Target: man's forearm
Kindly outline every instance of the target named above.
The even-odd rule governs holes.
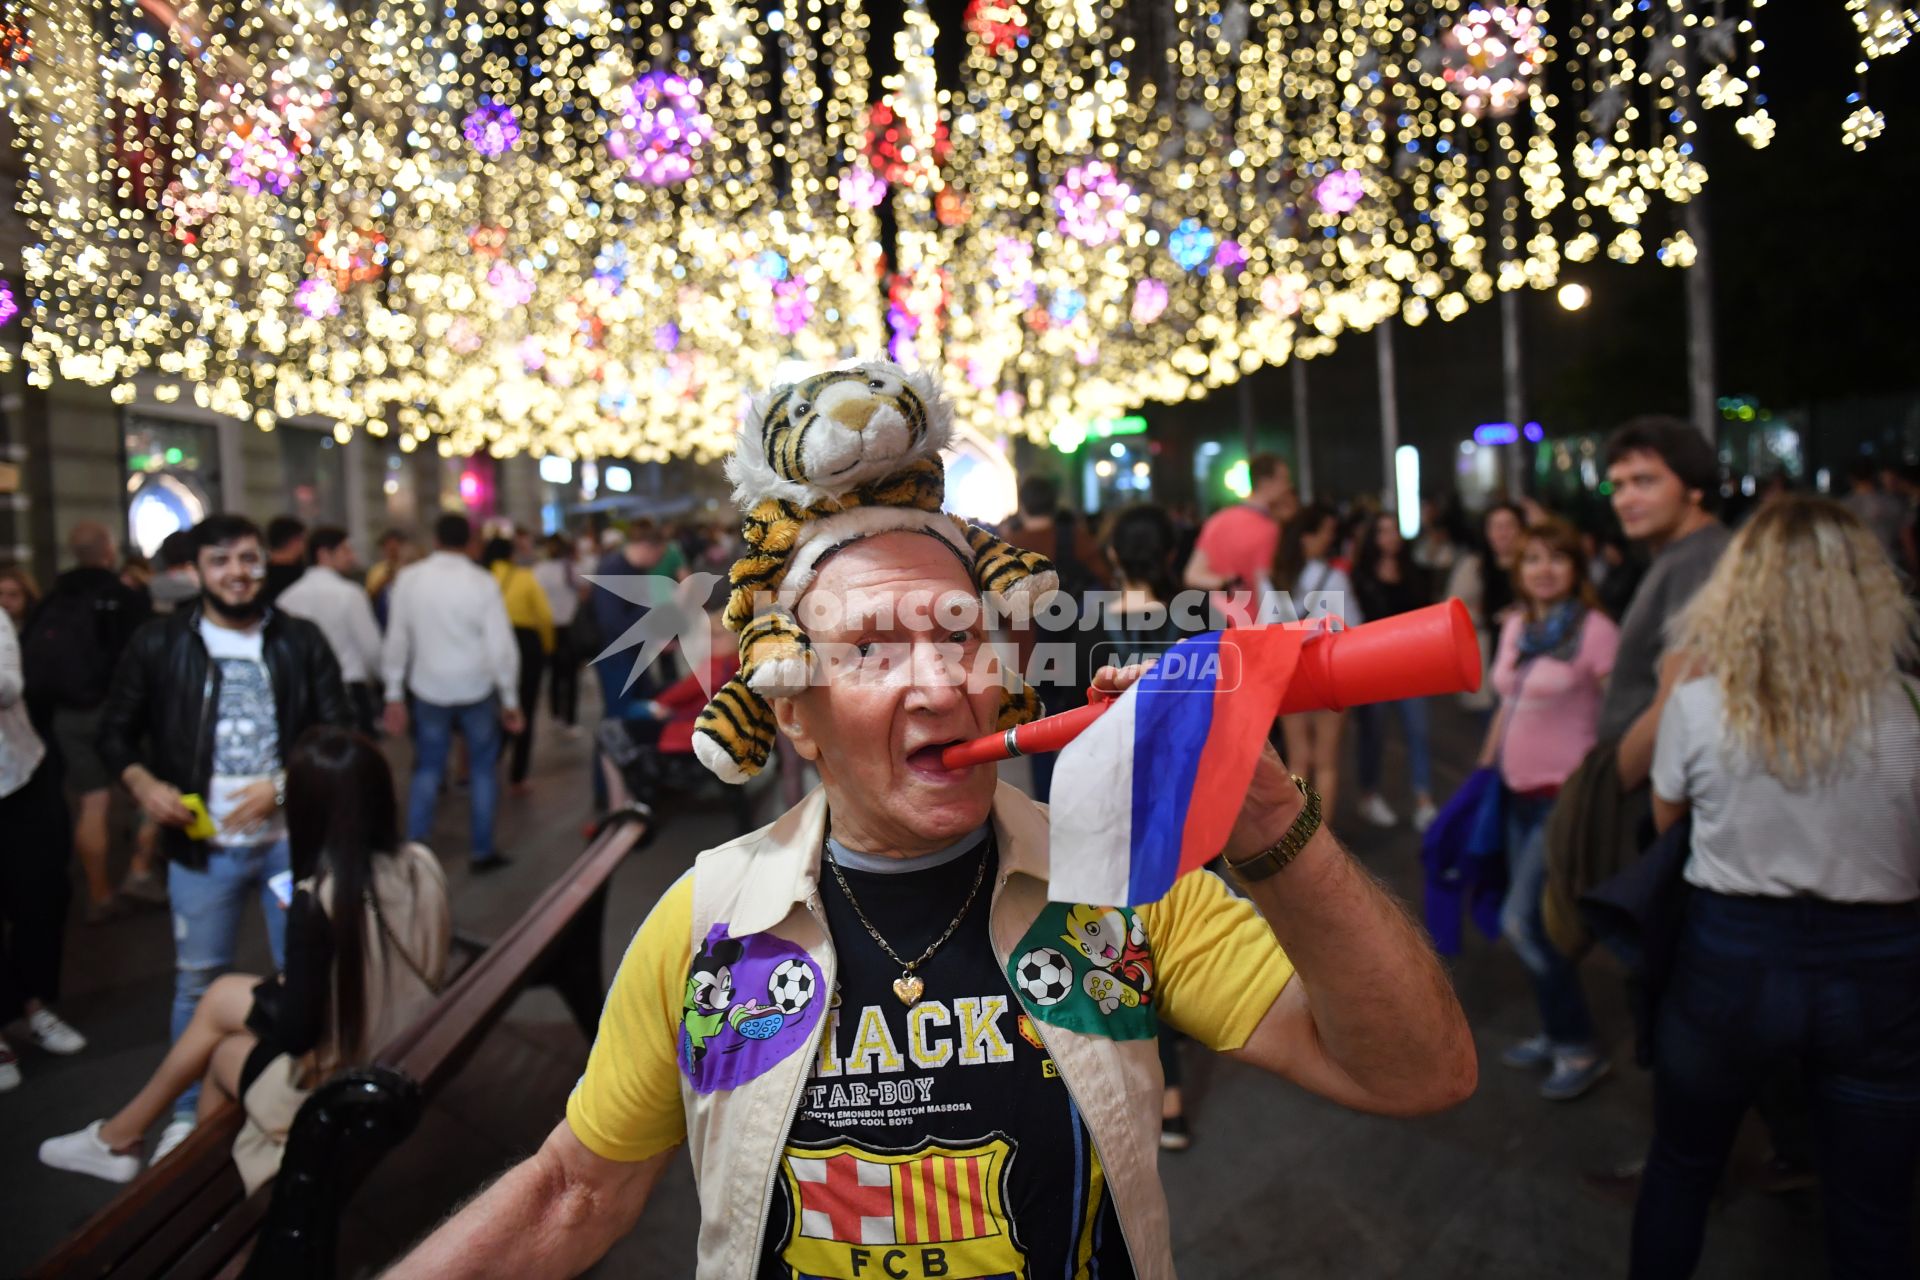
[[[1324,1055],[1382,1110],[1419,1112],[1454,1104],[1471,1093],[1478,1073],[1470,1029],[1450,981],[1428,941],[1400,903],[1344,850],[1324,826],[1286,870],[1247,887],[1248,896],[1271,926],[1300,977]]]
[[[644,1192],[630,1205],[607,1203],[603,1194],[569,1179],[545,1147],[474,1198],[386,1274],[385,1280],[458,1280],[463,1277],[511,1276],[518,1280],[572,1277],[587,1269],[631,1228],[645,1202]]]
[[[1658,726],[1663,706],[1663,700],[1658,700],[1631,725],[1623,736],[1616,750],[1616,762],[1622,792],[1634,790],[1646,782],[1649,776],[1657,739]]]

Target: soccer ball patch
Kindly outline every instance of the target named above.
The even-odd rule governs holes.
[[[1034,1020],[1083,1034],[1116,1040],[1148,1039],[1158,1034],[1158,1020],[1154,1007],[1158,983],[1151,946],[1144,920],[1134,909],[1101,905],[1049,902],[1040,912],[1004,966],[1008,982]]]
[[[1029,951],[1020,957],[1015,966],[1015,978],[1022,994],[1035,1005],[1044,1007],[1056,1004],[1073,989],[1073,973],[1068,961],[1060,952],[1049,947],[1040,947]]]
[[[797,1014],[811,1002],[815,992],[816,976],[810,965],[804,960],[790,959],[777,966],[771,975],[768,990],[771,1001],[778,1010],[789,1016]]]

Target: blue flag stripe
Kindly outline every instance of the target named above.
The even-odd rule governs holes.
[[[1218,632],[1182,639],[1141,681],[1135,695],[1129,905],[1154,901],[1163,896],[1176,877],[1181,854],[1183,830],[1196,783],[1200,758],[1211,727],[1214,691],[1220,661]]]

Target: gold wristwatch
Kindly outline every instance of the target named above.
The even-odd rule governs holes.
[[[1238,882],[1244,885],[1267,879],[1285,869],[1298,855],[1322,824],[1322,804],[1320,794],[1300,775],[1292,775],[1292,780],[1304,798],[1304,808],[1278,842],[1238,863],[1233,863],[1222,856],[1222,863]]]

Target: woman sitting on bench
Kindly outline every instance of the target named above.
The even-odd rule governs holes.
[[[269,979],[234,973],[216,979],[198,1002],[194,1016],[147,1084],[115,1115],[41,1144],[40,1160],[53,1167],[126,1183],[140,1170],[143,1135],[195,1080],[204,1080],[198,1115],[203,1121],[229,1098],[241,1100],[247,1116],[233,1154],[250,1191],[276,1173],[293,1117],[309,1092],[341,1068],[362,1062],[426,1010],[442,980],[452,931],[444,872],[423,845],[399,843],[394,782],[386,761],[371,739],[341,728],[319,725],[302,736],[289,757],[284,791],[294,883],[274,887],[288,913],[284,972]]]

